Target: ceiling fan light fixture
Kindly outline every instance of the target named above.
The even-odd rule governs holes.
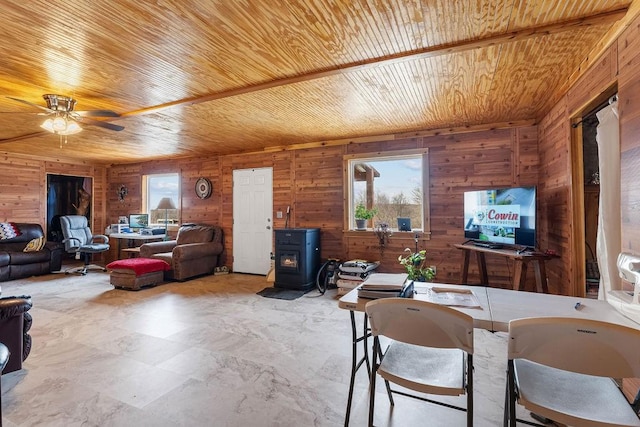
[[[39,127],[49,132],[64,137],[66,143],[66,136],[78,133],[83,130],[78,121],[83,121],[82,117],[103,117],[107,118],[120,117],[120,114],[110,110],[97,110],[74,112],[76,100],[70,97],[54,94],[45,94],[43,97],[47,104],[47,108],[18,98],[10,97],[6,97],[12,100],[45,110],[50,117],[45,120]],[[85,118],[85,124],[96,126],[115,131],[121,131],[125,127],[107,121]]]
[[[56,132],[60,135],[69,135],[76,134],[82,131],[82,129],[77,122],[73,121],[74,120],[69,120],[66,125],[66,129],[62,131],[60,131]]]
[[[43,97],[47,104],[47,108],[56,111],[72,112],[77,102],[76,100],[70,97],[60,95],[52,94],[44,94]]]
[[[47,118],[43,124],[42,122],[41,128],[42,128],[52,133],[55,133],[53,126],[53,121],[51,118]]]
[[[65,118],[63,117],[58,116],[53,119],[52,124],[53,128],[55,132],[61,132],[66,130],[67,126],[67,122]]]
[[[54,118],[48,118],[42,123],[41,127],[49,132],[56,134],[65,136],[74,134],[79,133],[82,129],[79,124],[75,121],[67,117],[62,116],[58,116]]]

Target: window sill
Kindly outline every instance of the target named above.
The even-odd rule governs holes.
[[[393,232],[391,239],[410,240],[414,240],[417,234],[419,239],[429,239],[429,233],[424,232],[423,230],[403,231],[392,230]],[[343,230],[343,235],[347,237],[377,237],[374,229],[369,228],[365,230]]]

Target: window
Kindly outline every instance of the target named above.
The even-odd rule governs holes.
[[[345,156],[348,188],[348,205],[346,222],[348,230],[363,229],[357,226],[355,216],[356,208],[360,205],[375,212],[373,218],[367,221],[365,227],[370,229],[386,223],[391,229],[405,231],[411,230],[429,232],[428,205],[428,149],[420,150],[408,150],[375,154],[362,154]]]
[[[143,208],[144,212],[149,214],[149,218],[150,224],[155,225],[168,223],[169,224],[178,224],[180,217],[180,181],[179,174],[174,173],[168,174],[156,174],[143,176],[143,190],[144,204]],[[169,197],[177,209],[157,209],[161,199]]]

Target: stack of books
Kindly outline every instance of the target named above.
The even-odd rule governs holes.
[[[376,273],[370,275],[358,288],[358,298],[374,299],[392,297],[412,297],[413,293],[413,281],[407,281],[407,273],[400,274]]]
[[[379,265],[379,262],[369,262],[365,260],[356,259],[344,262],[339,266],[337,283],[339,295],[343,295],[356,288],[362,284],[364,280],[368,278],[370,274],[373,274]]]

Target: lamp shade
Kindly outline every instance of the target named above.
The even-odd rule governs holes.
[[[157,207],[157,209],[176,209],[176,207],[173,201],[170,197],[165,197],[160,200],[160,201]]]
[[[45,122],[40,126],[44,129],[52,133],[54,133],[55,132],[53,126],[53,120],[50,118],[49,118],[45,120]]]
[[[58,131],[57,133],[60,135],[70,135],[78,133],[83,130],[82,129],[78,124],[78,123],[72,120],[68,120],[66,124],[66,127],[64,131]]]

